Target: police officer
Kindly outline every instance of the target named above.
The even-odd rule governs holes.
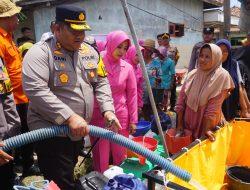
[[[203,41],[201,42],[196,43],[194,47],[193,48],[189,64],[188,68],[188,72],[193,71],[191,70],[195,69],[197,62],[198,57],[200,48],[206,43],[212,43],[214,36],[214,28],[212,27],[206,27],[204,28],[203,29]]]
[[[4,146],[3,145],[1,141],[10,137],[18,134],[20,130],[20,119],[18,115],[14,101],[14,98],[12,93],[12,89],[9,76],[6,68],[2,58],[1,57],[1,50],[0,53],[0,146]],[[10,190],[13,188],[14,180],[15,174],[14,176],[13,167],[13,157],[9,154],[11,153],[6,153],[1,150],[0,151],[0,185],[1,189]]]
[[[122,128],[114,113],[113,101],[109,84],[106,75],[103,63],[97,51],[91,46],[84,42],[85,31],[91,29],[86,21],[86,16],[85,12],[82,8],[69,5],[56,6],[56,22],[54,28],[54,35],[34,45],[27,53],[23,62],[23,86],[26,93],[30,100],[28,115],[28,123],[31,130],[57,125],[67,124],[69,126],[71,133],[68,137],[57,137],[37,143],[38,164],[46,179],[55,181],[62,190],[70,190],[75,189],[75,185],[73,177],[73,171],[83,142],[82,137],[88,134],[89,130],[87,125],[91,118],[93,110],[94,94],[106,121],[113,121],[113,127],[117,129]]]

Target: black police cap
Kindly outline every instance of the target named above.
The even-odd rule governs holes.
[[[70,27],[75,30],[91,30],[90,26],[87,24],[86,19],[86,14],[84,9],[83,8],[71,5],[61,5],[56,7],[56,22],[62,22],[69,23]]]
[[[158,35],[157,34],[157,38],[168,39],[170,39],[170,34],[168,33],[163,33]]]
[[[214,32],[214,28],[212,27],[206,27],[204,28],[203,29],[203,34],[213,34]]]

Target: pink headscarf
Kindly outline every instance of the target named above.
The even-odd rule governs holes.
[[[110,32],[107,36],[106,39],[105,49],[102,51],[100,51],[100,54],[103,58],[106,54],[106,49],[107,45],[111,38],[111,37],[115,31]]]
[[[186,83],[185,88],[185,92],[187,96],[187,104],[190,108],[196,112],[200,106],[203,106],[207,104],[210,99],[215,97],[225,90],[230,90],[234,88],[234,84],[230,75],[226,70],[221,67],[222,62],[221,61],[222,57],[222,53],[220,48],[217,45],[213,44],[206,44],[201,47],[208,46],[211,48],[212,56],[212,63],[213,67],[209,70],[208,71],[204,71],[199,68],[199,64],[197,69],[195,69],[189,73],[185,83]]]
[[[131,43],[130,40],[128,36],[125,32],[121,31],[114,31],[108,34],[110,35],[107,36],[106,53],[104,56],[105,60],[106,58],[108,62],[112,63],[116,62],[120,62],[120,60],[116,60],[112,55],[115,49],[123,42],[127,40],[128,40],[130,47]]]
[[[136,48],[134,45],[130,47],[127,52],[125,58],[125,60],[133,66],[133,67],[136,66],[137,63],[134,63],[135,58],[137,54]],[[141,50],[144,48],[140,47],[140,51]]]
[[[113,31],[109,33],[106,38],[106,48],[108,43],[112,37],[112,35],[113,35],[115,31]]]
[[[101,52],[105,50],[106,45],[106,41],[96,41],[97,48],[99,52]]]

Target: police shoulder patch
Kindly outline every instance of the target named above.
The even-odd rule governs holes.
[[[107,74],[103,60],[100,58],[99,63],[98,61],[97,72],[98,76],[102,77],[106,77],[107,75]]]
[[[83,43],[79,49],[79,52],[82,54],[88,54],[90,52],[90,48],[85,44]]]

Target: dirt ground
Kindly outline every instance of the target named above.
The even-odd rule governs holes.
[[[87,158],[82,164],[83,165],[80,165],[83,159],[83,157],[79,156],[78,160],[78,164],[77,162],[74,172],[74,175],[76,180],[82,176],[92,171],[92,160],[91,158]],[[44,180],[44,177],[42,176],[29,176],[22,179],[21,180],[21,184],[25,186],[28,186],[32,183],[30,182]],[[20,176],[21,176],[21,173],[17,172],[17,175]]]

